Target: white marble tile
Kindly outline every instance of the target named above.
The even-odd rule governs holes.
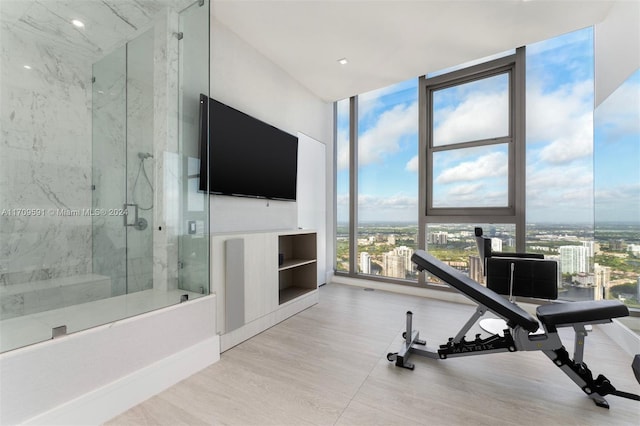
[[[111,296],[111,283],[108,277],[89,274],[43,280],[35,280],[7,286],[0,287],[0,298],[2,302],[0,306],[0,318],[4,319],[56,309],[72,305],[106,298]]]
[[[87,208],[91,201],[90,184],[91,168],[90,133],[91,119],[89,106],[91,98],[89,89],[91,64],[88,60],[70,57],[47,40],[35,39],[22,26],[10,29],[4,21],[0,29],[3,41],[0,53],[2,104],[1,127],[2,165],[0,199],[4,208],[44,209],[48,214],[36,217],[1,217],[2,240],[0,245],[3,261],[0,272],[4,274],[3,283],[9,285],[25,281],[87,271],[90,267],[91,239],[90,218],[72,218],[57,214],[58,209]],[[31,66],[30,71],[24,68],[25,63]]]
[[[0,23],[5,24],[11,26],[15,25],[23,15],[25,15],[28,11],[35,3],[34,1],[18,0],[3,0],[0,4]]]

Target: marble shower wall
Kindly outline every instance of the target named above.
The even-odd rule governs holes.
[[[91,207],[91,59],[63,47],[49,39],[36,36],[23,26],[1,20],[0,25],[1,48],[0,53],[1,132],[0,149],[0,209],[6,209],[0,217],[0,284],[4,286],[83,274],[91,273],[91,216],[71,216],[73,212]]]
[[[151,288],[153,278],[156,288],[177,288],[180,184],[180,166],[177,142],[177,69],[178,43],[176,38],[178,11],[191,2],[182,0],[137,1],[105,0],[26,1],[2,0],[0,6],[0,208],[8,212],[0,216],[0,290],[13,286],[59,285],[60,279],[71,278],[74,283],[82,274],[104,285],[103,274],[111,278],[112,295],[121,294],[126,287],[125,270],[130,270],[129,291]],[[153,47],[139,50],[153,61],[152,71],[132,72],[129,81],[124,81],[110,65],[97,72],[96,65],[112,61],[127,41],[146,38],[153,37]],[[146,207],[153,200],[153,209],[139,212],[149,222],[146,231],[133,231],[127,245],[122,216],[90,216],[78,212],[94,207],[119,208],[125,199]],[[150,152],[155,157],[144,161],[151,186],[141,174],[135,192],[133,186],[139,166],[137,152]],[[19,297],[3,298],[1,303],[17,315],[28,312],[21,308]],[[87,25],[82,31],[70,25],[70,16],[81,17]],[[131,111],[129,127],[118,123],[128,107]],[[101,122],[91,115],[97,112],[106,113],[109,118]],[[93,73],[102,77],[92,84]],[[92,170],[92,159],[101,171]],[[110,257],[100,256],[105,251],[112,253]]]

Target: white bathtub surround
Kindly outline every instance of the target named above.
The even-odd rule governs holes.
[[[215,296],[211,295],[187,302],[111,323],[42,343],[0,354],[0,424],[100,424],[218,360],[219,356],[219,338],[215,333]],[[144,292],[121,297],[134,298]]]
[[[4,352],[15,348],[19,348],[51,339],[52,335],[52,328],[65,325],[69,334],[88,329],[97,325],[111,323],[120,319],[128,318],[168,306],[178,304],[182,295],[187,294],[190,300],[204,297],[199,293],[177,290],[168,292],[151,290],[144,291],[77,304],[72,304],[62,307],[5,319],[0,322],[0,352]]]

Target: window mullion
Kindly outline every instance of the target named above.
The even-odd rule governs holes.
[[[443,145],[430,148],[432,152],[438,152],[459,149],[477,147],[494,145],[503,144],[511,144],[513,139],[511,136],[503,136],[505,137],[500,137],[485,139],[453,144],[447,145]]]
[[[349,142],[350,146],[349,163],[350,174],[349,175],[349,252],[349,274],[353,276],[357,275],[358,249],[357,240],[358,214],[358,155],[358,123],[357,119],[358,115],[358,98],[355,96],[350,98],[349,109]]]

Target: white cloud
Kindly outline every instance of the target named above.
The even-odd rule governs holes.
[[[640,194],[640,183],[627,183],[616,186],[612,186],[605,189],[597,189],[595,193],[595,217],[596,223],[601,222],[637,222],[640,216],[640,200],[637,195]]]
[[[477,192],[484,186],[480,183],[473,183],[471,184],[458,185],[449,190],[448,194],[455,196],[466,196],[471,195],[479,193]]]
[[[358,198],[358,217],[360,221],[388,220],[391,221],[416,221],[418,209],[418,201],[417,196],[409,196],[402,194],[396,194],[392,196],[382,196],[362,194]]]
[[[622,85],[603,102],[597,107],[594,118],[597,128],[601,128],[604,132],[605,142],[614,142],[624,136],[640,134],[640,82],[636,81],[627,81]]]
[[[343,130],[339,129],[336,136],[337,138],[336,144],[337,146],[337,166],[338,170],[348,169],[349,165],[349,142],[348,130]]]
[[[417,102],[410,105],[398,105],[380,115],[378,120],[374,126],[359,136],[358,143],[358,162],[361,167],[369,164],[382,162],[386,156],[397,152],[400,148],[400,142],[403,137],[408,135],[417,133],[418,114]]]
[[[564,135],[556,137],[551,143],[543,148],[540,152],[540,159],[549,163],[556,164],[565,164],[577,159],[583,158],[589,156],[593,153],[593,114],[589,112],[574,118],[566,125],[567,130]]]
[[[506,191],[506,186],[504,189],[492,188],[482,182],[474,182],[455,185],[449,188],[443,193],[434,194],[434,207],[503,207],[507,205],[508,197]]]
[[[436,177],[436,183],[443,184],[465,181],[473,181],[484,178],[506,176],[508,172],[508,164],[507,155],[503,152],[495,152],[479,157],[473,161],[469,161],[463,162],[454,167],[449,168],[443,171],[440,175]]]
[[[419,155],[418,157],[417,155],[413,157],[406,163],[405,170],[411,172],[418,172],[419,170]]]
[[[370,115],[375,114],[379,108],[385,108],[385,103],[384,99],[388,96],[394,96],[408,89],[410,90],[417,91],[417,79],[410,79],[405,81],[388,86],[363,93],[358,95],[358,115],[360,119],[368,119]]]
[[[527,219],[532,222],[545,221],[561,221],[588,222],[593,220],[593,171],[590,164],[580,164],[545,166],[534,165],[530,164],[527,169]]]
[[[441,108],[436,114],[435,120],[437,125],[434,130],[434,144],[440,146],[474,140],[478,140],[508,135],[508,93],[504,90],[496,92],[474,91],[461,103],[454,108]]]
[[[545,93],[539,85],[532,84],[527,93],[527,144],[546,143],[544,147],[538,151],[541,160],[553,164],[565,164],[578,159],[590,156],[593,151],[593,81],[589,80],[575,84],[563,86],[552,92]]]

